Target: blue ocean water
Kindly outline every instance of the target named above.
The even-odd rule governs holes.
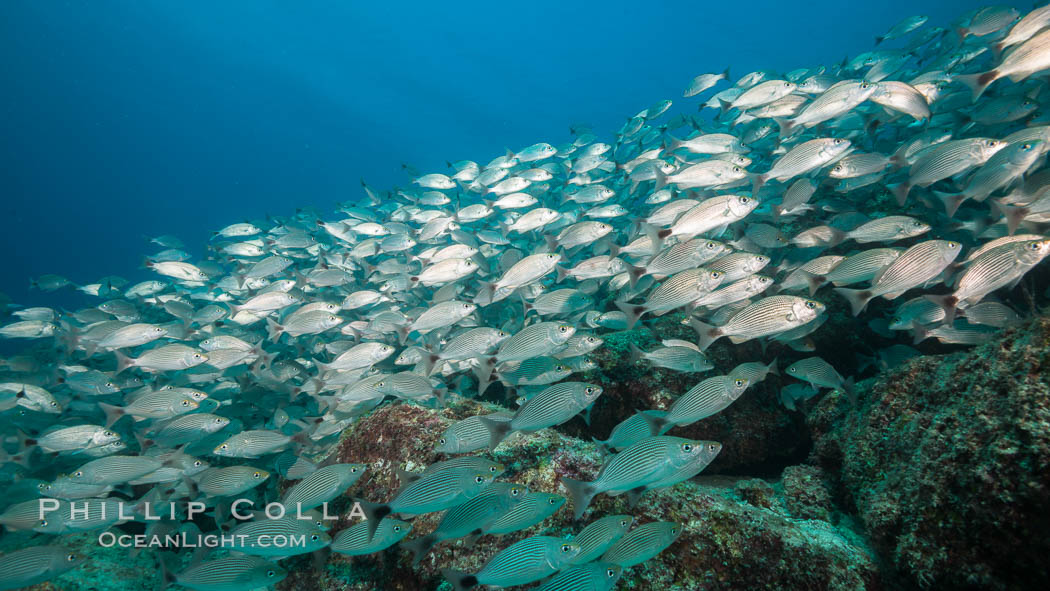
[[[713,2],[411,2],[389,3],[249,0],[217,2],[115,1],[0,2],[0,66],[6,85],[0,96],[0,219],[5,220],[0,245],[10,261],[0,276],[0,290],[20,303],[77,305],[90,301],[70,291],[29,295],[29,278],[53,272],[83,284],[109,274],[142,279],[141,257],[161,249],[142,238],[166,233],[180,237],[194,256],[212,231],[229,223],[316,206],[327,212],[335,202],[361,197],[360,178],[381,189],[408,183],[402,162],[425,172],[445,170],[445,160],[482,160],[540,141],[565,142],[571,123],[589,122],[600,135],[614,132],[628,116],[665,97],[695,108],[694,101],[679,101],[684,85],[695,75],[731,66],[734,77],[759,69],[782,71],[840,60],[871,48],[873,38],[908,14],[927,14],[932,26],[944,26],[982,2],[844,1],[719,3]]]

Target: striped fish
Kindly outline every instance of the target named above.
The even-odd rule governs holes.
[[[942,306],[945,311],[944,323],[951,323],[954,319],[956,306],[963,303],[963,307],[974,305],[988,294],[1002,287],[1016,283],[1026,273],[1050,254],[1050,240],[1035,240],[1009,243],[988,251],[971,261],[965,272],[959,277],[955,284],[955,292],[946,296],[928,296],[930,300]]]
[[[97,485],[115,485],[134,480],[155,471],[161,467],[162,463],[152,458],[140,456],[111,456],[93,460],[81,466],[69,476],[76,484]]]
[[[855,396],[852,379],[844,379],[832,365],[820,357],[811,357],[797,361],[786,369],[786,375],[808,382],[816,386],[842,390],[850,397],[851,401],[855,401]]]
[[[588,564],[576,564],[565,569],[549,580],[535,589],[535,591],[609,591],[615,587],[622,574],[622,566],[601,562],[593,562]]]
[[[961,246],[957,242],[941,240],[929,240],[917,244],[907,250],[888,266],[873,280],[871,288],[864,290],[855,290],[837,287],[835,291],[842,295],[849,301],[854,316],[858,315],[874,297],[882,296],[888,299],[894,299],[910,289],[927,283],[942,273],[960,254]]]
[[[375,535],[369,538],[367,521],[361,521],[341,531],[332,542],[330,547],[333,552],[352,556],[369,554],[383,550],[397,543],[410,533],[412,527],[411,523],[387,517],[383,519],[376,530]]]
[[[509,420],[513,415],[504,411],[487,415],[477,415],[465,418],[453,424],[443,433],[435,447],[435,451],[446,453],[466,453],[483,449],[489,444],[491,437],[491,432],[482,421],[482,416],[492,421],[501,420]]]
[[[193,413],[177,417],[164,425],[159,431],[147,433],[157,444],[166,447],[172,447],[198,440],[206,435],[220,431],[231,423],[228,418],[208,413]]]
[[[657,555],[673,543],[681,533],[682,528],[679,524],[671,522],[650,522],[639,526],[628,532],[608,550],[602,556],[599,561],[618,565],[625,568],[642,563]]]
[[[480,528],[480,535],[501,535],[525,529],[541,522],[555,513],[561,508],[565,501],[565,497],[557,494],[534,491],[528,493],[508,510],[488,525]]]
[[[677,273],[665,281],[652,292],[644,304],[640,305],[634,305],[619,300],[615,302],[628,318],[628,328],[632,328],[644,314],[654,312],[659,315],[689,304],[718,287],[724,281],[725,273],[719,270],[700,267]]]
[[[289,556],[308,553],[324,548],[331,542],[331,538],[314,520],[300,519],[294,516],[288,516],[278,519],[262,518],[240,524],[229,531],[229,535],[234,537],[234,543],[225,547],[231,551],[258,556]]]
[[[210,468],[197,476],[196,483],[198,490],[208,496],[233,496],[251,489],[266,481],[270,475],[267,471],[247,466],[233,466],[220,468]]]
[[[319,468],[294,485],[284,496],[282,504],[289,508],[293,507],[304,511],[321,505],[330,501],[341,494],[361,477],[365,471],[367,465],[361,464],[332,464]]]
[[[629,530],[634,521],[634,517],[627,515],[611,515],[592,521],[571,539],[582,547],[580,553],[572,560],[572,564],[579,565],[591,562],[597,559]]]
[[[671,428],[680,425],[688,425],[724,410],[744,392],[751,383],[745,378],[729,376],[716,376],[703,380],[677,399],[666,414],[654,415],[643,412],[643,416],[649,423],[652,429],[652,435],[661,435]]]
[[[734,344],[764,336],[775,335],[807,324],[815,319],[825,311],[823,303],[794,296],[784,295],[777,295],[764,298],[747,306],[732,316],[724,326],[714,327],[693,319],[689,322],[699,335],[699,348],[704,351],[717,339],[727,335]]]
[[[413,552],[415,566],[428,553],[433,546],[445,540],[472,535],[480,535],[486,526],[499,518],[529,495],[527,487],[516,483],[494,482],[475,497],[464,503],[448,510],[433,532],[401,544],[403,547]]]
[[[581,516],[595,495],[605,492],[616,494],[629,492],[633,502],[645,489],[645,485],[662,480],[672,474],[680,467],[687,464],[704,451],[702,443],[682,438],[667,436],[651,436],[629,446],[617,454],[604,466],[595,481],[587,482],[562,477],[561,481],[573,500],[576,520]]]
[[[620,450],[652,435],[650,425],[641,412],[637,412],[615,426],[606,440],[593,439],[604,459],[608,455],[610,450]],[[667,411],[646,411],[655,416],[665,413]]]
[[[259,429],[257,430],[247,430],[232,436],[214,449],[212,453],[219,456],[235,458],[255,458],[280,451],[285,448],[292,442],[292,438],[277,431]]]
[[[69,571],[83,564],[84,558],[65,547],[54,545],[44,545],[25,548],[9,552],[0,557],[0,589],[5,590],[23,588],[43,582]]]
[[[494,359],[500,363],[511,361],[519,361],[548,354],[566,342],[575,334],[575,327],[564,323],[554,322],[540,322],[524,328],[503,342]]]
[[[450,569],[443,569],[442,573],[452,584],[456,591],[468,589],[477,585],[487,585],[501,587],[526,584],[539,580],[556,572],[568,564],[581,551],[578,544],[555,537],[545,536],[533,536],[519,541],[498,552],[480,571],[473,575]]]
[[[924,222],[911,217],[899,216],[886,216],[864,223],[845,234],[845,238],[854,240],[859,243],[882,242],[889,242],[917,236],[930,231],[930,226]]]
[[[489,450],[493,450],[511,433],[517,431],[532,432],[564,423],[589,406],[602,394],[603,389],[597,385],[580,382],[562,382],[548,387],[525,402],[509,421],[493,420],[483,417],[479,420],[490,430]]]
[[[885,267],[897,260],[904,251],[898,248],[879,248],[866,250],[848,257],[833,269],[822,277],[821,283],[828,282],[832,283],[836,286],[843,286],[872,280]]]
[[[849,152],[852,148],[851,141],[840,138],[817,138],[801,143],[794,147],[776,161],[766,173],[752,176],[752,196],[757,196],[763,185],[770,180],[777,180],[782,182],[824,166]]]
[[[984,163],[997,152],[1007,146],[1006,142],[989,138],[978,137],[947,141],[924,153],[910,168],[908,180],[892,187],[898,203],[903,206],[912,187],[916,186],[927,187],[938,181],[957,175]]]
[[[674,245],[653,256],[643,267],[632,271],[632,275],[636,275],[635,280],[642,275],[666,276],[700,266],[728,252],[729,248],[721,242],[700,238],[694,238]]]
[[[183,586],[199,591],[237,591],[271,586],[283,580],[287,575],[287,571],[277,564],[258,556],[244,555],[231,555],[219,559],[206,561],[192,565],[175,575],[175,582]]]
[[[361,508],[366,513],[370,537],[374,535],[375,529],[383,518],[394,513],[414,515],[439,511],[457,506],[477,496],[483,490],[492,483],[494,477],[491,472],[481,472],[468,468],[452,468],[427,475],[411,483],[398,492],[392,500],[385,504],[377,504],[359,500]]]

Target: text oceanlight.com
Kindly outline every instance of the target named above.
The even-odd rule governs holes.
[[[117,546],[127,548],[170,548],[174,547],[191,548],[247,547],[266,548],[287,548],[306,547],[309,536],[303,534],[245,535],[227,534],[189,535],[185,533],[163,535],[131,535],[125,534],[119,535],[112,532],[104,532],[98,538],[99,544],[105,547]]]

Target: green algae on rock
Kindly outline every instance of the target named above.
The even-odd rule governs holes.
[[[859,388],[860,407],[851,410],[841,395],[825,396],[808,417],[814,440],[812,459],[836,476],[843,501],[854,508],[878,551],[910,585],[938,588],[1029,589],[1050,586],[1050,548],[1048,507],[1050,503],[1050,318],[1043,316],[1004,333],[1002,338],[962,353],[914,358],[895,370],[868,381]]]

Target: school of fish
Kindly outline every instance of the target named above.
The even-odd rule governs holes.
[[[310,211],[229,225],[214,233],[204,257],[194,261],[175,236],[152,238],[163,249],[145,262],[155,278],[135,284],[114,276],[76,288],[102,302],[75,312],[13,305],[0,337],[28,341],[24,352],[0,361],[1,523],[6,532],[31,532],[24,548],[0,555],[0,590],[29,586],[77,568],[85,558],[62,545],[64,534],[104,531],[131,520],[145,523],[147,533],[238,534],[235,548],[161,565],[169,581],[188,589],[226,591],[273,586],[287,575],[281,559],[323,550],[354,556],[398,546],[417,565],[436,544],[524,530],[569,507],[581,525],[574,537],[530,536],[506,547],[476,572],[443,571],[456,589],[541,583],[542,590],[612,590],[624,571],[667,549],[688,524],[639,522],[631,514],[601,515],[587,509],[596,495],[624,495],[626,512],[649,490],[674,486],[699,474],[721,452],[721,443],[677,438],[673,429],[720,413],[772,371],[794,379],[780,397],[789,409],[823,390],[838,389],[854,400],[853,381],[820,356],[809,337],[826,321],[828,303],[837,298],[881,337],[902,337],[870,363],[886,369],[920,353],[909,345],[927,338],[961,346],[983,343],[1025,316],[1009,295],[1050,253],[1050,168],[1044,167],[1050,146],[1050,6],[1022,11],[995,5],[969,13],[944,29],[912,16],[876,38],[876,49],[841,62],[783,72],[753,71],[732,83],[729,71],[702,74],[688,83],[678,115],[669,99],[652,103],[605,139],[578,125],[566,144],[537,143],[484,162],[452,161],[444,172],[412,175],[410,186],[381,193],[362,183],[365,198],[340,205],[332,217]],[[597,439],[605,464],[587,480],[561,479],[562,493],[531,491],[507,478],[489,453],[508,440],[566,423],[589,409],[603,394],[602,384],[587,381],[605,334],[651,324],[668,313],[695,332],[695,339],[666,338],[645,348],[632,345],[632,362],[696,375],[697,383],[665,409],[642,410]],[[448,458],[419,472],[400,471],[402,488],[390,498],[364,498],[355,485],[373,467],[325,460],[345,428],[383,404],[442,406],[455,397],[477,398],[497,382],[516,398],[513,410],[459,420],[441,434],[437,450]],[[716,342],[743,343],[758,338],[798,358],[780,371],[773,359],[755,359],[719,376],[704,352]],[[334,533],[318,508],[342,496],[356,499],[365,518]],[[287,508],[282,518],[255,513],[238,520],[230,501],[245,496]],[[436,531],[413,536],[412,516],[444,511]],[[273,549],[258,541],[280,534],[299,535],[303,546]],[[32,285],[48,292],[72,285],[66,278],[45,274]],[[146,520],[149,504],[178,507],[163,520]],[[210,522],[187,514],[188,501],[200,502]]]

